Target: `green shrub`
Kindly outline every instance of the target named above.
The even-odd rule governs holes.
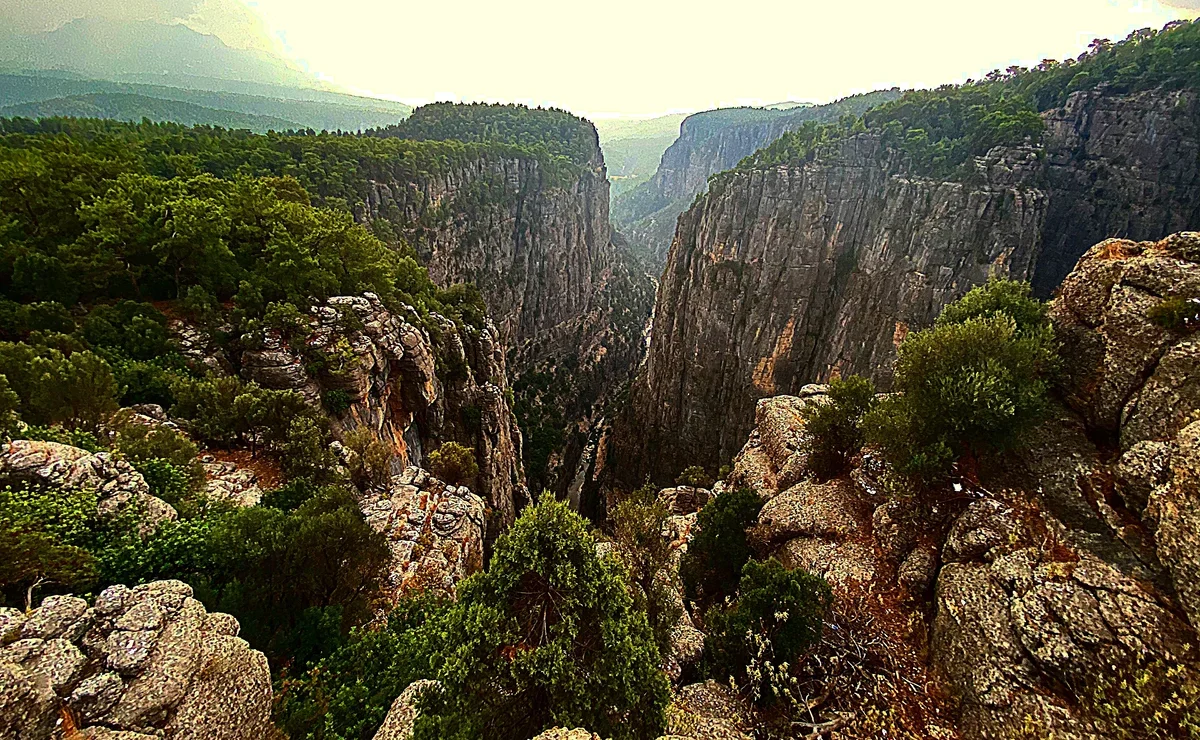
[[[332,389],[322,393],[322,404],[328,413],[334,416],[339,416],[347,411],[351,406],[351,398],[348,392],[342,389]]]
[[[757,660],[759,668],[767,660],[774,666],[790,666],[820,639],[824,620],[832,601],[832,594],[825,580],[799,570],[788,571],[775,559],[765,563],[749,560],[743,570],[737,599],[730,607],[716,606],[706,614],[706,664],[709,675],[719,680],[734,677],[747,680],[753,685],[752,692],[769,703],[784,697],[777,695],[783,688],[771,677],[753,669]],[[767,655],[763,654],[762,646],[768,646]]]
[[[360,427],[346,433],[343,444],[352,453],[347,465],[353,482],[361,490],[383,487],[391,478],[391,466],[394,455],[392,449],[377,438],[371,430],[365,427]]]
[[[616,561],[598,557],[585,521],[564,504],[548,498],[524,510],[509,530],[498,539],[488,570],[459,584],[458,601],[450,607],[441,623],[435,678],[442,683],[443,692],[425,698],[414,736],[418,740],[485,737],[500,740],[525,740],[555,726],[584,727],[613,740],[633,740],[663,734],[668,684],[659,667],[660,656],[645,616],[634,608]]]
[[[115,432],[111,448],[125,457],[141,472],[146,463],[154,461],[165,463],[181,476],[185,492],[198,489],[205,480],[204,470],[198,459],[199,451],[196,445],[179,431],[160,424],[148,424],[135,421],[129,411],[118,412],[109,426]]]
[[[479,471],[473,449],[455,442],[446,442],[430,454],[429,459],[430,469],[434,476],[452,485],[472,485]]]
[[[674,547],[663,531],[670,514],[664,504],[657,500],[655,486],[647,485],[616,505],[612,512],[613,539],[622,562],[628,570],[627,577],[636,608],[645,612],[660,651],[664,656],[671,648],[672,632],[682,614],[678,603],[677,576],[674,569]]]
[[[861,425],[862,416],[872,407],[875,394],[874,385],[867,379],[857,376],[851,376],[844,379],[833,379],[830,383],[828,401],[809,401],[804,405],[805,428],[808,434],[806,443],[810,457],[810,468],[819,479],[827,479],[843,474],[848,470],[853,459],[861,451],[865,438]]]
[[[178,505],[182,501],[196,488],[196,483],[188,474],[167,460],[155,458],[133,462],[135,468],[141,473],[149,488],[151,494],[174,506]]]
[[[95,430],[118,408],[116,400],[119,389],[109,366],[103,359],[89,351],[77,352],[67,355],[56,349],[31,347],[24,344],[0,342],[0,373],[6,377],[10,388],[19,399],[18,413],[23,420],[31,424],[48,426],[57,424],[73,429]]]
[[[67,445],[83,449],[92,453],[100,452],[104,449],[95,434],[86,431],[66,429],[61,427],[27,426],[19,432],[19,439],[43,441]]]
[[[1170,738],[1200,738],[1200,675],[1185,665],[1138,657],[1128,661],[1121,660],[1096,673],[1094,683],[1082,696],[1084,706],[1096,718],[1106,737],[1116,740],[1166,740]]]
[[[433,661],[437,628],[448,605],[444,599],[430,595],[402,599],[389,614],[386,629],[360,629],[353,632],[346,643],[307,672],[281,683],[276,708],[276,722],[292,739],[309,738],[316,740],[372,740],[395,700],[411,682],[433,676],[437,666]]]
[[[1008,447],[1041,418],[1058,360],[1053,331],[1041,305],[1024,294],[1025,288],[1005,281],[993,281],[947,307],[933,328],[909,334],[899,348],[894,381],[895,393],[881,400],[862,420],[869,439],[880,446],[901,473],[933,479],[948,472],[952,463],[961,457]]]
[[[676,479],[676,485],[681,486],[688,486],[708,489],[712,487],[714,483],[713,479],[705,470],[702,466],[695,465],[685,468]]]
[[[1186,333],[1195,331],[1200,328],[1200,298],[1188,299],[1177,295],[1162,302],[1150,309],[1148,316],[1153,323],[1167,330],[1178,333]]]
[[[700,511],[697,518],[697,530],[681,560],[680,572],[688,599],[711,602],[734,592],[744,567],[753,554],[745,531],[756,519],[764,503],[751,489],[738,489],[713,498]]]

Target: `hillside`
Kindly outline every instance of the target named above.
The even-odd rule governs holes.
[[[188,105],[281,121],[294,122],[298,127],[334,131],[354,131],[390,125],[411,114],[411,107],[403,104],[321,90],[244,83],[188,77],[178,81],[181,86],[111,81],[48,73],[20,73],[16,74],[0,74],[0,107],[29,106],[56,99],[95,95],[116,96],[135,96],[156,101],[171,101]],[[206,120],[197,116],[195,120],[162,119],[186,123],[207,123],[223,125],[219,120]],[[170,109],[166,102],[147,102],[143,105]],[[245,126],[257,131],[265,127]],[[266,128],[280,128],[269,124]]]
[[[5,39],[0,49],[0,69],[56,69],[107,79],[120,75],[176,75],[298,87],[316,87],[316,80],[290,63],[262,52],[230,48],[217,37],[199,33],[181,24],[167,24],[150,21],[118,21],[100,17],[82,17],[53,30],[28,36],[15,35]]]
[[[122,121],[135,121],[173,122],[185,125],[210,125],[265,133],[270,130],[280,131],[304,128],[301,124],[283,119],[225,110],[219,110],[182,102],[121,93],[95,93],[0,107],[0,117],[9,118],[20,117],[36,119],[66,117],[108,119]]]
[[[886,386],[898,342],[911,330],[929,325],[946,303],[996,274],[1030,282],[1041,296],[1049,296],[1088,246],[1109,237],[1157,239],[1200,223],[1200,81],[1193,61],[1200,58],[1200,26],[1185,23],[1155,34],[1144,33],[1063,64],[997,74],[980,83],[913,92],[855,118],[832,124],[806,123],[710,181],[706,192],[681,216],[659,288],[649,358],[631,393],[620,474],[665,482],[693,463],[715,470],[741,447],[756,400],[853,372]]]
[[[602,119],[595,122],[604,154],[614,199],[650,178],[657,167],[663,153],[678,136],[680,125],[687,114],[673,114],[645,119],[640,118],[632,119],[622,118]]]

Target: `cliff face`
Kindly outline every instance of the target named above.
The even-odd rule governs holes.
[[[480,288],[506,347],[518,347],[579,319],[592,309],[604,271],[611,268],[615,253],[610,243],[608,184],[598,145],[592,160],[577,173],[549,172],[538,159],[489,155],[430,178],[405,182],[375,181],[363,218],[401,223],[437,284],[469,282]]]
[[[1033,279],[1035,288],[1044,298],[1050,295],[1089,247],[1105,238],[1154,239],[1200,224],[1200,96],[1190,91],[1148,92],[1127,96],[1113,96],[1098,92],[1078,92],[1062,107],[1044,115],[1048,128],[1044,144],[1046,159],[1044,187],[1052,197],[1042,240],[1043,246]]]
[[[826,480],[813,477],[803,407],[828,389],[810,385],[794,395],[759,400],[747,443],[736,457],[730,479],[713,487],[717,496],[732,488],[750,488],[766,501],[750,533],[759,556],[824,577],[835,592],[832,624],[818,650],[836,653],[840,641],[866,627],[854,617],[869,608],[869,647],[847,659],[862,681],[848,691],[831,678],[821,689],[827,717],[849,711],[849,737],[881,737],[868,718],[877,702],[903,717],[915,736],[999,740],[1048,736],[1086,740],[1128,736],[1187,737],[1164,697],[1200,677],[1200,656],[1195,649],[1200,603],[1197,577],[1200,486],[1200,381],[1195,372],[1200,342],[1194,319],[1166,328],[1153,318],[1170,301],[1200,301],[1200,234],[1185,232],[1157,243],[1111,240],[1092,247],[1066,280],[1050,309],[1064,364],[1053,409],[1022,445],[985,461],[978,486],[967,481],[921,492],[897,486],[886,464],[868,447],[847,474]]]
[[[909,329],[928,325],[944,305],[993,274],[1055,285],[1097,234],[1132,232],[1138,238],[1159,238],[1180,222],[1200,220],[1200,179],[1196,178],[1197,100],[1194,93],[1144,94],[1120,97],[1078,92],[1063,109],[1048,112],[1049,133],[1041,146],[997,150],[974,162],[974,172],[957,183],[910,177],[902,158],[867,133],[821,149],[805,164],[730,173],[681,217],[660,288],[648,361],[633,389],[628,431],[617,436],[625,456],[635,461],[627,481],[649,474],[662,481],[691,463],[716,468],[738,451],[756,398],[794,391],[837,373],[859,373],[885,383],[896,345]]]
[[[432,314],[440,339],[436,344],[426,330],[388,311],[374,295],[334,297],[311,310],[309,336],[289,342],[274,332],[268,332],[258,346],[237,358],[243,376],[265,387],[300,392],[312,405],[325,405],[337,437],[357,428],[367,428],[394,451],[396,472],[408,466],[427,466],[428,454],[443,442],[456,441],[474,448],[480,470],[476,488],[486,499],[504,527],[527,498],[521,455],[521,435],[507,397],[508,385],[504,354],[495,328],[489,323],[481,330],[457,326],[451,320]]]
[[[846,113],[860,114],[868,108],[898,97],[898,90],[888,90],[855,97],[825,105],[782,110],[760,109],[731,109],[708,111],[689,116],[681,125],[679,138],[664,152],[659,167],[651,180],[614,201],[613,215],[616,225],[636,244],[646,250],[654,264],[661,264],[666,258],[678,217],[705,187],[710,176],[732,168],[747,156],[807,122],[829,122]]]

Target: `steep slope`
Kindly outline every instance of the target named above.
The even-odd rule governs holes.
[[[689,116],[681,124],[678,137],[663,154],[657,170],[649,181],[616,199],[613,205],[613,222],[657,264],[665,260],[677,218],[697,194],[703,191],[710,176],[733,167],[740,161],[784,134],[810,121],[832,121],[845,114],[858,115],[869,108],[900,96],[897,89],[852,97],[826,105],[795,108],[739,108],[708,111]]]
[[[1063,81],[1062,103],[1038,115],[1028,110],[1005,112],[1003,99],[994,115],[1005,122],[994,134],[1032,141],[946,139],[932,146],[926,133],[904,135],[905,120],[919,119],[923,99],[934,109],[942,95],[950,106],[981,91],[971,87],[920,94],[878,110],[895,125],[867,120],[868,131],[810,128],[784,138],[711,184],[710,191],[681,218],[658,295],[649,361],[634,387],[619,455],[627,482],[649,475],[664,481],[689,464],[716,468],[736,453],[756,398],[788,392],[838,373],[860,373],[885,382],[895,346],[909,328],[929,324],[943,305],[993,273],[1038,282],[1044,293],[1054,287],[1088,242],[1111,234],[1149,240],[1200,221],[1200,181],[1196,153],[1200,147],[1200,109],[1193,89],[1097,89],[1071,92]],[[1149,39],[1146,44],[1185,43],[1181,51],[1198,52],[1191,25]],[[1035,85],[1046,79],[1033,73],[990,85]],[[1100,70],[1109,60],[1100,54],[1087,63]]]
[[[1190,737],[1194,707],[1168,698],[1194,695],[1200,660],[1196,650],[1197,604],[1195,514],[1198,495],[1200,380],[1195,373],[1195,321],[1166,329],[1153,318],[1170,301],[1200,301],[1200,235],[1185,232],[1154,244],[1112,240],[1094,246],[1067,278],[1049,313],[1061,341],[1064,370],[1054,410],[1021,446],[998,455],[982,469],[980,483],[941,484],[915,492],[886,485],[892,473],[871,449],[849,473],[826,481],[814,477],[805,444],[804,397],[771,397],[758,402],[751,434],[736,459],[728,485],[751,488],[767,501],[752,531],[761,555],[827,578],[836,595],[834,623],[859,631],[854,615],[870,614],[868,647],[849,659],[861,681],[847,694],[831,679],[821,700],[827,717],[851,709],[849,737],[880,737],[872,702],[914,736],[1002,739],[1028,738]],[[940,717],[928,711],[940,685],[954,700]],[[826,388],[810,385],[801,396],[818,398]],[[836,649],[839,635],[828,633],[823,650]]]

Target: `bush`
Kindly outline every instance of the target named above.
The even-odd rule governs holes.
[[[785,688],[771,669],[782,667],[784,672],[821,638],[824,618],[832,602],[832,594],[825,580],[799,570],[788,571],[775,559],[764,563],[752,560],[745,564],[740,582],[738,599],[729,607],[715,607],[706,614],[706,660],[710,675],[720,681],[732,676],[749,680],[753,694],[770,703],[780,698]]]
[[[1186,333],[1195,331],[1200,328],[1200,298],[1187,299],[1181,296],[1177,296],[1168,299],[1150,309],[1148,316],[1153,323],[1169,331],[1180,333]]]
[[[739,489],[713,498],[700,511],[697,518],[697,530],[681,561],[680,571],[687,597],[692,600],[712,601],[733,593],[736,588],[743,568],[753,554],[745,531],[756,519],[764,503],[751,489]]]
[[[371,430],[365,427],[360,427],[347,433],[344,439],[344,445],[352,453],[347,465],[353,482],[361,490],[383,487],[390,481],[393,451],[375,436]]]
[[[175,507],[197,488],[197,483],[188,473],[166,460],[158,458],[153,458],[133,463],[135,468],[141,473],[153,495]]]
[[[708,474],[702,466],[695,465],[685,468],[676,479],[676,485],[681,486],[688,486],[708,489],[712,488],[714,481],[712,477]]]
[[[455,442],[446,442],[430,454],[429,459],[430,469],[434,476],[452,485],[472,485],[479,471],[473,449]]]
[[[994,281],[972,291],[960,301],[949,305],[932,328],[910,334],[900,346],[895,369],[894,388],[898,393],[881,400],[862,420],[869,439],[879,445],[900,472],[932,480],[948,472],[953,461],[962,457],[972,459],[981,452],[1006,448],[1019,439],[1019,435],[1038,421],[1046,405],[1050,383],[1058,361],[1052,329],[1042,306],[1024,294],[1027,288],[1004,281]]]
[[[198,459],[199,451],[193,442],[177,430],[160,424],[145,424],[134,420],[130,411],[118,412],[109,426],[115,432],[111,448],[127,458],[141,472],[147,463],[166,463],[180,476],[185,492],[196,490],[204,483],[205,473]],[[169,473],[164,473],[161,465],[157,465],[158,471],[170,477]]]
[[[627,567],[629,584],[636,608],[645,612],[660,651],[664,656],[671,648],[672,632],[682,613],[678,603],[677,576],[674,570],[674,548],[671,541],[662,534],[670,512],[656,497],[656,488],[648,484],[619,503],[613,510],[613,538],[622,562]]]
[[[844,379],[835,379],[830,382],[828,401],[809,401],[804,405],[805,428],[808,434],[806,441],[810,458],[810,468],[819,479],[827,479],[843,474],[848,470],[853,459],[861,451],[865,438],[861,425],[861,419],[874,403],[875,387],[869,380],[858,376],[851,376]]]
[[[304,674],[283,681],[278,694],[276,716],[278,725],[293,739],[310,738],[317,740],[371,740],[383,722],[395,699],[412,682],[434,675],[435,640],[439,623],[448,605],[443,599],[432,595],[402,599],[389,614],[386,628],[380,630],[360,629],[353,632],[345,644]]]
[[[94,430],[118,408],[116,400],[119,389],[109,366],[103,359],[89,351],[77,352],[67,355],[56,349],[9,343],[0,343],[0,373],[6,377],[10,388],[19,399],[18,414],[28,423],[47,426],[56,424],[73,429]]]
[[[486,737],[501,740],[524,740],[554,726],[583,727],[615,740],[631,740],[662,735],[669,685],[659,667],[660,657],[644,615],[634,608],[615,560],[598,557],[585,521],[564,504],[548,498],[522,512],[510,529],[498,539],[488,571],[461,582],[457,599],[440,625],[441,639],[434,678],[442,682],[443,692],[427,697],[413,737],[419,740]]]

